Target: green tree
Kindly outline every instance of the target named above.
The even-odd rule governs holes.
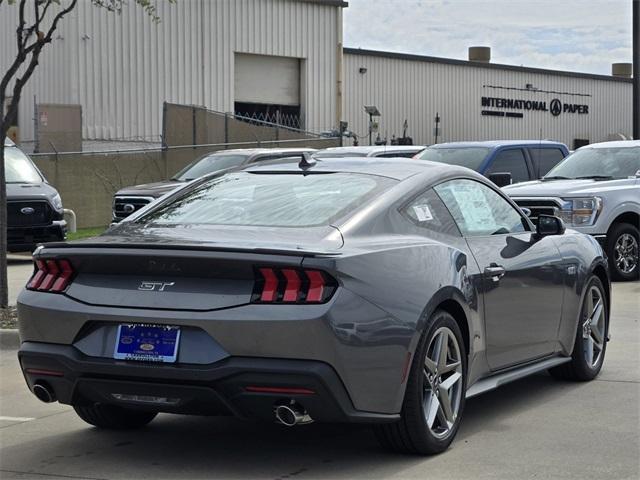
[[[7,250],[7,211],[4,154],[6,135],[16,115],[22,91],[38,66],[39,59],[46,46],[52,43],[53,35],[62,19],[75,9],[79,0],[0,0],[0,15],[6,15],[8,8],[18,8],[18,22],[15,34],[15,57],[8,68],[2,75],[0,82],[0,308],[8,307]],[[122,13],[126,0],[91,0],[92,5],[118,14]],[[133,0],[137,7],[144,9],[152,21],[159,22],[152,0]],[[11,100],[5,109],[8,92],[11,92]]]

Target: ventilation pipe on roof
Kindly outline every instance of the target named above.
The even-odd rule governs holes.
[[[491,59],[491,48],[484,46],[471,46],[468,50],[468,55],[469,61],[487,63],[489,63]]]
[[[612,63],[612,76],[624,78],[632,78],[632,73],[633,69],[631,63]]]

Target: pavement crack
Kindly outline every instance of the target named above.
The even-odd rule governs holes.
[[[16,470],[0,469],[0,472],[11,473],[19,474],[28,476],[35,475],[43,477],[64,478],[74,479],[99,480],[108,480],[108,479],[97,477],[78,476],[72,475],[59,474],[51,473],[45,473],[30,471],[20,471]]]

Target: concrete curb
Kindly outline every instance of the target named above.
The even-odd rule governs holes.
[[[0,348],[4,350],[7,349],[18,349],[20,345],[20,341],[18,331],[18,329],[0,329]]]

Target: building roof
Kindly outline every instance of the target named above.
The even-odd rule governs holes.
[[[393,52],[372,50],[356,48],[344,48],[343,53],[348,54],[370,56],[413,61],[454,65],[480,68],[484,68],[543,74],[570,77],[631,83],[633,80],[629,78],[617,77],[605,75],[555,70],[511,65],[470,61],[429,56]]]

